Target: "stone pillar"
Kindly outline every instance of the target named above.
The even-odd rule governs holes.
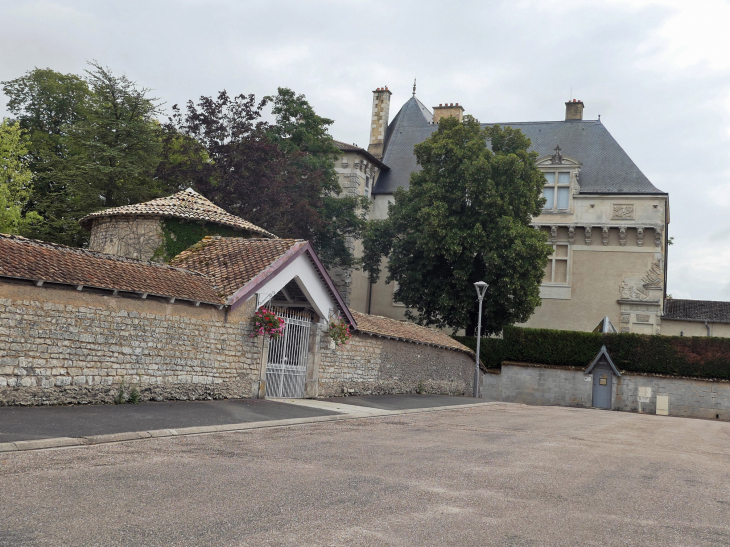
[[[305,385],[305,398],[317,398],[319,389],[319,368],[321,360],[320,338],[321,336],[321,324],[318,322],[313,322],[310,329],[309,344]]]
[[[269,338],[262,336],[262,346],[260,358],[260,374],[258,383],[258,387],[256,391],[256,398],[263,399],[266,397],[266,369],[268,360]]]

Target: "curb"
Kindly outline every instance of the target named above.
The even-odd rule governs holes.
[[[479,403],[399,410],[387,410],[374,408],[370,411],[336,415],[286,419],[192,427],[95,435],[74,438],[70,437],[51,438],[0,443],[0,453],[4,453],[89,446],[136,441],[140,440],[170,437],[199,435],[260,429],[298,426],[313,423],[370,418],[408,414],[444,411],[504,404],[500,402],[484,402]]]

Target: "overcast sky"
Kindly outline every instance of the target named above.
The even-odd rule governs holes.
[[[730,31],[730,4],[721,1],[623,0],[596,2],[571,0],[446,2],[389,0],[285,1],[198,0],[50,1],[0,0],[0,81],[15,78],[36,67],[80,74],[93,59],[151,89],[169,106],[225,89],[231,93],[270,94],[283,85],[305,95],[318,113],[336,120],[331,132],[336,139],[367,146],[372,90],[387,84],[392,93],[391,118],[410,96],[414,77],[418,78],[417,96],[429,107],[442,102],[458,102],[482,122],[563,120],[565,101],[572,97],[585,101],[585,119],[600,119],[656,187],[670,194],[671,222],[668,233],[676,239],[670,250],[668,292],[679,298],[730,300]],[[0,115],[6,115],[5,98],[0,92]]]

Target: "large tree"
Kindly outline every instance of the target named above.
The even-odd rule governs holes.
[[[527,151],[531,141],[518,130],[496,126],[482,128],[476,119],[466,115],[462,123],[453,117],[442,119],[431,137],[415,147],[416,158],[422,170],[411,175],[410,189],[397,189],[386,220],[371,222],[364,239],[364,264],[373,283],[378,280],[382,258],[388,258],[387,282],[399,283],[394,298],[408,306],[407,316],[421,324],[474,332],[478,315],[474,282],[483,280],[490,284],[484,302],[482,322],[484,334],[499,333],[505,325],[527,320],[540,303],[539,289],[550,252],[544,235],[530,227],[531,218],[540,214],[544,199],[541,195],[545,178],[536,166],[536,153]]]
[[[141,87],[124,76],[117,76],[97,63],[92,63],[83,77],[61,74],[49,69],[36,69],[17,79],[3,82],[3,89],[10,98],[8,108],[29,136],[29,165],[34,175],[34,190],[26,205],[26,210],[38,211],[45,221],[30,225],[22,232],[32,237],[81,247],[87,240],[89,235],[79,227],[78,220],[90,212],[105,208],[136,203],[171,193],[171,188],[155,176],[162,146],[160,126],[156,119],[159,105],[146,88]]]
[[[17,234],[27,226],[41,222],[42,218],[35,212],[30,212],[23,214],[23,209],[32,194],[32,173],[28,165],[27,139],[17,122],[11,124],[9,120],[3,120],[0,124],[0,232],[5,233]]]
[[[9,98],[7,107],[28,138],[25,144],[27,148],[28,168],[33,172],[33,184],[32,191],[24,207],[26,212],[36,211],[43,217],[43,221],[21,226],[21,232],[30,237],[78,246],[83,241],[84,235],[77,222],[78,216],[71,205],[70,190],[62,174],[66,166],[65,162],[72,154],[68,141],[68,127],[85,118],[90,91],[87,83],[81,77],[71,74],[64,74],[48,69],[37,68],[14,80],[2,82],[4,92]]]
[[[359,237],[365,225],[367,200],[339,196],[342,192],[333,166],[339,152],[327,130],[332,121],[317,115],[304,96],[280,87],[277,95],[257,101],[254,95],[229,96],[224,90],[215,97],[201,97],[198,103],[188,102],[184,112],[175,105],[172,118],[165,128],[163,159],[157,171],[159,177],[176,186],[192,186],[224,209],[280,236],[311,240],[326,266],[351,266],[355,261],[346,244],[346,237]],[[267,123],[263,118],[266,106],[271,104],[276,123]]]

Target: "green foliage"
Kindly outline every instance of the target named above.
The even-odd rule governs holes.
[[[67,159],[74,154],[68,143],[68,127],[85,118],[90,91],[87,83],[78,76],[70,74],[65,75],[49,69],[36,69],[14,80],[2,82],[4,92],[9,99],[7,107],[28,137],[28,166],[33,174],[33,190],[23,210],[27,213],[33,210],[43,218],[43,222],[34,222],[21,227],[20,232],[28,237],[70,245],[81,245],[87,236],[77,223],[80,214],[72,203],[67,177],[63,177]]]
[[[481,360],[492,367],[504,361],[513,361],[561,366],[587,367],[604,344],[617,367],[622,371],[703,378],[730,379],[730,340],[721,338],[652,336],[626,333],[612,334],[506,327],[502,339],[482,338]],[[454,337],[460,342],[475,350],[476,346],[476,337]]]
[[[32,191],[32,173],[28,165],[27,139],[17,122],[13,123],[6,119],[0,123],[0,232],[5,233],[18,234],[29,225],[40,223],[43,219],[33,210],[23,214],[23,209],[30,198]]]
[[[484,128],[472,116],[465,116],[463,123],[452,117],[442,119],[436,132],[428,139],[415,147],[416,158],[423,170],[411,174],[410,189],[396,189],[387,220],[373,221],[365,231],[363,264],[373,282],[379,278],[381,258],[388,257],[388,282],[396,281],[399,287],[394,297],[408,307],[406,315],[420,324],[465,329],[470,334],[476,329],[478,310],[473,282],[484,280],[490,285],[484,301],[482,324],[484,334],[500,332],[505,325],[526,321],[540,303],[539,288],[550,251],[544,235],[530,227],[531,219],[541,213],[544,176],[535,164],[536,154],[527,151],[531,142],[518,130],[496,126]]]
[[[119,390],[113,401],[116,405],[122,404],[126,403],[127,399],[126,393],[125,390],[124,382],[122,381],[120,385]]]
[[[130,392],[127,402],[131,404],[139,404],[141,396],[140,392],[136,386],[133,386],[131,391]]]
[[[214,224],[202,224],[178,219],[168,218],[163,220],[162,225],[163,237],[164,241],[160,248],[155,252],[155,258],[161,257],[165,262],[169,262],[176,256],[193,245],[197,243],[207,236],[213,235],[217,235],[225,237],[250,237],[249,233],[239,230]]]

